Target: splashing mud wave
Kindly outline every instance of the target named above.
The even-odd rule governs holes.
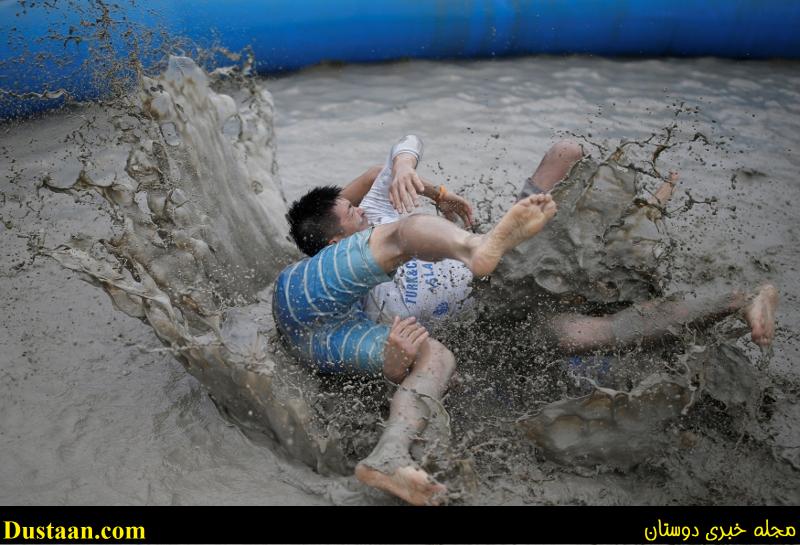
[[[319,382],[295,368],[276,342],[269,304],[269,285],[281,268],[298,256],[286,238],[285,203],[277,182],[272,134],[272,103],[266,91],[251,91],[240,109],[230,96],[212,91],[207,75],[188,58],[172,57],[162,77],[144,80],[141,98],[143,117],[153,122],[137,124],[123,176],[93,178],[84,170],[74,185],[57,190],[96,190],[107,200],[124,226],[120,236],[103,244],[103,259],[75,247],[48,252],[63,265],[85,275],[108,291],[118,309],[147,321],[184,366],[207,387],[220,408],[244,426],[265,433],[294,456],[320,471],[346,472],[355,460],[347,460],[341,434],[326,418],[317,416],[309,401],[319,394]],[[655,224],[645,217],[647,207],[630,209],[637,191],[636,173],[612,159],[600,165],[589,160],[580,163],[556,196],[567,210],[548,232],[511,255],[499,277],[519,292],[525,284],[520,272],[551,293],[571,292],[608,301],[640,300],[653,293],[660,234],[643,230]],[[668,376],[652,375],[629,393],[600,388],[584,399],[553,403],[523,425],[539,446],[555,460],[626,466],[659,445],[648,438],[653,429],[685,412],[691,397],[689,384]],[[129,116],[117,118],[117,130],[132,133],[122,125]],[[638,254],[629,251],[634,237]],[[625,449],[612,447],[624,441]]]
[[[241,110],[230,96],[212,91],[207,75],[189,58],[172,57],[163,77],[143,80],[141,122],[124,132],[132,143],[124,170],[117,168],[118,177],[95,180],[84,171],[72,186],[57,190],[96,190],[106,199],[123,228],[120,236],[102,243],[101,258],[93,248],[59,248],[48,253],[66,267],[81,273],[106,290],[119,310],[146,320],[183,365],[206,386],[220,408],[245,427],[264,433],[293,456],[323,472],[345,472],[346,464],[335,443],[317,422],[303,392],[314,392],[314,378],[303,376],[276,345],[268,289],[279,270],[298,255],[287,239],[286,206],[277,182],[272,135],[272,101],[266,91],[251,94]],[[118,117],[117,129],[129,116]],[[228,130],[235,118],[238,130]]]
[[[322,380],[299,369],[281,350],[271,319],[269,284],[281,267],[299,256],[286,238],[285,205],[275,161],[272,100],[267,92],[252,85],[228,84],[224,71],[211,78],[187,58],[172,58],[164,74],[144,81],[138,99],[111,115],[120,146],[103,154],[85,155],[76,175],[45,178],[48,188],[76,195],[89,191],[104,197],[117,232],[109,241],[74,241],[68,246],[43,251],[105,289],[120,310],[147,321],[172,354],[204,385],[222,412],[272,445],[323,473],[349,473],[355,460],[369,450],[379,432],[386,385]],[[654,365],[655,373],[637,373],[633,382],[596,386],[576,399],[565,399],[563,364],[553,356],[519,349],[514,358],[517,369],[474,370],[488,345],[473,337],[461,351],[466,357],[464,385],[456,385],[450,399],[455,446],[440,455],[438,474],[468,481],[472,467],[480,475],[520,454],[513,466],[530,468],[542,463],[541,455],[565,465],[567,472],[600,465],[633,471],[659,449],[692,447],[699,439],[686,430],[708,414],[728,423],[707,434],[744,434],[755,443],[765,440],[764,410],[791,419],[792,412],[779,393],[765,407],[764,392],[772,387],[757,379],[747,358],[730,344],[696,339]],[[487,308],[497,303],[576,293],[593,304],[614,304],[645,299],[662,289],[657,264],[667,249],[662,222],[652,222],[652,209],[638,201],[637,175],[619,157],[581,163],[559,190],[564,212],[548,234],[510,257],[481,298]],[[492,410],[529,412],[533,397],[540,401],[536,415],[514,420],[512,428],[464,434],[481,417],[464,409],[457,395],[504,380],[510,383],[491,392]],[[519,430],[535,441],[536,453],[526,453],[522,445],[491,456],[478,444],[515,437]],[[493,315],[494,330],[507,338],[511,325],[505,316]],[[467,501],[490,497],[485,485],[469,486]],[[549,375],[552,382],[512,384],[513,380],[538,374]],[[445,426],[434,431],[446,437],[451,431]]]

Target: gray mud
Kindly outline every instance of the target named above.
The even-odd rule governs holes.
[[[794,214],[799,121],[796,64],[711,61],[610,61],[576,58],[542,58],[495,62],[449,63],[414,62],[366,67],[318,68],[262,84],[275,95],[277,153],[269,124],[259,125],[273,105],[261,89],[217,89],[206,108],[216,113],[217,133],[202,133],[203,115],[172,108],[156,84],[141,97],[157,125],[98,107],[81,107],[3,128],[2,220],[4,319],[4,466],[0,478],[10,503],[384,503],[388,499],[343,477],[321,477],[295,462],[299,459],[329,475],[343,472],[375,442],[387,388],[383,383],[302,378],[273,348],[265,283],[293,253],[284,239],[259,235],[282,232],[281,193],[291,200],[317,183],[344,183],[383,158],[387,148],[401,133],[416,132],[427,142],[422,174],[472,198],[484,224],[499,216],[555,137],[578,134],[597,162],[605,159],[622,139],[644,141],[668,127],[673,137],[654,165],[647,163],[653,148],[628,150],[643,170],[679,169],[683,182],[668,209],[666,259],[618,276],[636,281],[610,285],[608,270],[585,283],[563,272],[566,253],[534,275],[537,286],[557,293],[602,294],[596,302],[611,304],[661,292],[691,291],[698,283],[750,287],[770,278],[783,294],[774,353],[766,359],[741,336],[741,323],[731,318],[709,333],[641,352],[615,354],[615,383],[595,390],[565,371],[564,359],[548,352],[531,334],[535,318],[495,319],[445,336],[459,359],[461,379],[445,399],[452,445],[424,462],[454,490],[453,501],[469,503],[790,503],[798,501],[797,338],[797,223]],[[149,321],[153,328],[114,309],[106,296],[68,271],[105,286],[120,310]],[[642,174],[634,190],[645,197],[658,181]],[[186,150],[211,149],[222,134],[220,156],[191,156]],[[540,313],[563,307],[562,298],[542,298]],[[233,195],[218,195],[213,189],[232,185]],[[251,235],[226,226],[251,226]],[[204,386],[187,376],[176,357]],[[208,399],[209,390],[225,417]]]

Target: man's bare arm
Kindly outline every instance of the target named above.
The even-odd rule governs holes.
[[[433,201],[438,210],[450,221],[456,221],[457,216],[463,221],[465,226],[470,227],[473,225],[473,212],[472,205],[464,198],[452,192],[446,190],[443,185],[434,185],[428,179],[421,178],[424,188],[422,195]]]
[[[361,202],[371,188],[375,180],[383,167],[380,165],[370,167],[370,168],[346,185],[341,192],[341,196],[348,200],[355,206],[359,206]]]
[[[394,208],[401,214],[412,211],[418,204],[418,200],[417,195],[423,192],[424,187],[422,182],[416,171],[418,160],[417,156],[409,152],[401,152],[392,160],[392,182],[389,191],[389,199]]]
[[[454,193],[448,191],[441,185],[435,185],[428,180],[417,175],[414,170],[414,157],[410,155],[399,155],[395,160],[395,171],[403,172],[404,168],[407,175],[414,174],[413,180],[409,177],[405,179],[400,176],[395,176],[389,189],[389,201],[397,208],[395,203],[400,202],[404,203],[403,210],[410,212],[418,205],[417,195],[421,195],[431,200],[448,220],[454,221],[459,216],[466,226],[473,226],[472,205],[464,198]]]

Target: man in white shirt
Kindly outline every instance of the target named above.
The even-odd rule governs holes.
[[[399,267],[392,281],[373,288],[363,304],[368,316],[377,322],[391,323],[395,317],[415,317],[418,323],[429,329],[437,324],[456,318],[463,321],[473,319],[475,303],[471,296],[473,276],[464,264],[455,260],[432,262],[414,259]],[[419,162],[423,152],[422,140],[414,135],[406,135],[391,148],[384,165],[370,169],[361,176],[374,181],[358,205],[372,225],[379,225],[394,222],[414,209],[417,192],[433,201],[445,217],[454,221],[458,218],[469,228],[473,224],[472,207],[466,199],[413,175],[396,180],[392,168],[394,158],[403,153],[412,154]],[[568,174],[569,170],[583,155],[580,145],[572,141],[562,140],[551,147],[532,176],[526,179],[520,192],[519,200],[532,194],[546,193]],[[357,178],[353,183],[364,185],[364,181]]]
[[[778,292],[771,284],[764,284],[752,292],[735,290],[710,297],[675,300],[651,300],[607,316],[589,316],[567,313],[556,314],[542,321],[542,335],[567,353],[578,353],[614,347],[620,348],[669,336],[676,327],[708,323],[738,312],[750,326],[753,341],[764,348],[771,343],[774,335]],[[444,320],[470,318],[474,303],[471,297],[472,274],[460,261],[446,260],[434,263],[413,258],[398,269],[393,280],[373,288],[363,304],[367,315],[377,322],[392,323],[395,317],[414,317],[420,325],[429,328]],[[430,198],[449,220],[460,218],[467,227],[472,225],[472,209],[467,200],[419,177],[415,172],[398,172],[392,169],[393,161],[400,154],[411,154],[419,163],[423,150],[421,138],[408,134],[393,146],[383,166],[370,169],[346,187],[359,186],[362,197],[354,206],[359,206],[371,224],[379,225],[396,221],[418,205],[418,194]],[[574,141],[561,140],[549,149],[532,175],[524,181],[518,199],[535,194],[548,194],[569,172],[573,165],[583,157],[582,147]],[[656,191],[651,200],[663,207],[670,198],[678,181],[678,175],[672,171],[669,178]]]
[[[472,208],[466,200],[421,179],[415,171],[423,151],[420,138],[407,135],[394,146],[385,165],[368,170],[343,188],[328,186],[313,189],[290,206],[288,217],[294,241],[310,258],[289,268],[280,275],[275,293],[286,297],[273,305],[286,340],[321,372],[381,373],[402,385],[395,394],[386,430],[372,454],[355,468],[358,479],[417,504],[439,502],[437,495],[446,490],[410,461],[407,447],[426,422],[420,396],[440,400],[456,364],[454,355],[413,320],[431,322],[455,315],[469,306],[471,270],[483,275],[493,271],[503,253],[519,241],[499,245],[503,251],[487,250],[480,258],[492,265],[466,267],[450,258],[430,263],[415,256],[460,258],[466,264],[475,260],[454,251],[440,251],[442,247],[474,248],[488,240],[486,235],[472,235],[436,218],[401,217],[416,208],[419,194],[431,199],[449,220],[459,216],[468,227],[472,224]],[[773,341],[778,293],[769,283],[752,293],[733,291],[714,297],[679,300],[653,300],[604,317],[562,313],[542,320],[544,335],[566,353],[579,353],[612,347],[623,347],[663,338],[681,326],[705,323],[739,311],[750,326],[753,341],[764,347]],[[526,239],[539,232],[558,209],[549,192],[582,156],[580,145],[564,140],[550,149],[532,176],[524,183],[519,201],[491,232],[525,233]],[[671,195],[678,178],[675,174],[653,196],[662,206]],[[396,274],[390,283],[385,273],[392,271]],[[523,228],[520,218],[528,218]]]

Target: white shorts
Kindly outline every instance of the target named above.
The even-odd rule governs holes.
[[[470,296],[473,275],[463,263],[455,260],[444,260],[437,262],[431,262],[415,259],[407,262],[398,269],[392,282],[386,282],[373,288],[366,297],[364,308],[369,318],[381,323],[391,323],[395,315],[402,318],[413,316],[423,325],[428,328],[457,316],[460,320],[469,319],[474,308],[474,301]]]

